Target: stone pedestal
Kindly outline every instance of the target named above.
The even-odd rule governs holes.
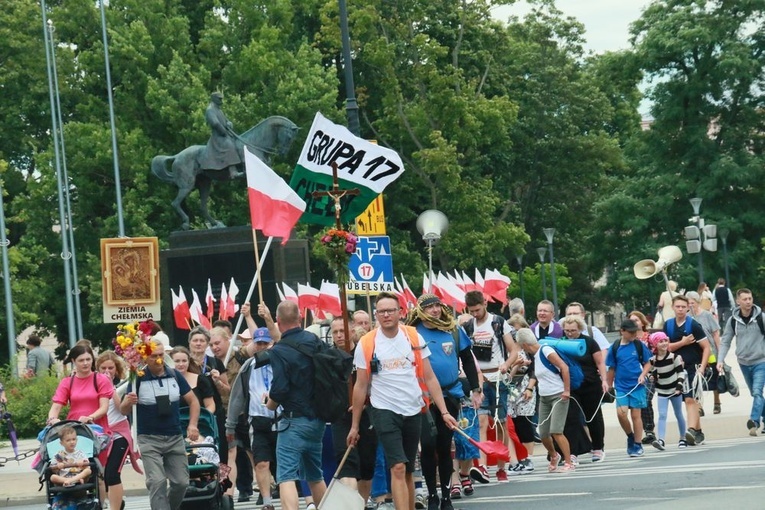
[[[239,289],[237,304],[242,305],[255,275],[256,267],[252,231],[249,226],[207,230],[172,232],[169,239],[170,247],[160,252],[160,269],[162,304],[162,327],[171,339],[171,345],[186,345],[188,332],[175,328],[172,312],[171,288],[177,293],[181,285],[190,305],[193,299],[192,290],[196,290],[204,310],[208,277],[211,281],[213,295],[216,300],[213,321],[217,319],[220,302],[221,283],[225,284],[228,289],[232,276]],[[275,283],[285,282],[294,288],[297,282],[305,283],[310,280],[308,249],[307,240],[290,240],[283,246],[275,238],[264,261],[261,274],[264,300],[274,314],[278,299]],[[267,238],[258,233],[259,251],[262,257]],[[258,300],[257,286],[251,300],[254,307]],[[235,325],[238,315],[229,321]]]

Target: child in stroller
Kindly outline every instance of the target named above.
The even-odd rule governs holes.
[[[98,436],[91,427],[78,421],[71,420],[59,422],[40,433],[40,462],[35,466],[40,474],[40,482],[46,484],[46,492],[49,508],[53,510],[98,510],[102,509],[98,487],[98,477],[102,469],[97,457],[105,444],[104,438]]]
[[[70,487],[78,483],[82,483],[89,478],[92,472],[88,458],[82,450],[77,449],[78,436],[76,430],[69,425],[60,429],[59,434],[59,441],[62,445],[63,449],[56,453],[50,465],[50,469],[53,474],[50,475],[50,481],[55,484]]]

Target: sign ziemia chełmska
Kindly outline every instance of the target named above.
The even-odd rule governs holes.
[[[151,319],[157,322],[160,318],[159,265],[158,240],[155,236],[142,238],[121,238],[101,239],[101,256],[103,300],[103,319],[105,323],[144,321]]]

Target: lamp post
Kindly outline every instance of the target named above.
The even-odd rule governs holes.
[[[2,184],[0,184],[0,245],[2,252],[2,269],[5,300],[8,341],[9,361],[12,371],[12,377],[18,377],[18,368],[17,363],[14,363],[14,356],[16,353],[16,336],[10,280],[9,264],[8,257],[8,247],[10,243],[6,236],[4,209]]]
[[[448,227],[448,220],[445,214],[440,211],[433,209],[429,209],[420,214],[417,219],[416,224],[417,230],[422,236],[428,247],[428,265],[429,269],[428,284],[428,292],[432,292],[433,284],[432,255],[433,246],[441,237],[446,231]]]
[[[727,242],[729,231],[726,227],[725,229],[721,229],[720,236],[723,245],[724,263],[724,269],[725,275],[726,285],[730,286],[729,272],[728,255],[727,246]]]
[[[544,228],[543,232],[547,240],[549,247],[551,272],[552,286],[553,298],[554,310],[556,318],[558,314],[557,287],[554,258],[553,249],[553,240],[555,232],[555,228]]]
[[[339,8],[341,35],[342,45],[346,95],[346,111],[349,129],[355,136],[361,136],[357,101],[355,95],[350,44],[350,38],[348,20],[347,4],[346,0],[339,0]]]
[[[544,265],[547,249],[543,247],[536,249],[540,259],[541,265],[542,284],[543,292],[543,300],[547,300],[546,278]]]
[[[519,276],[521,296],[521,300],[525,303],[525,297],[523,277],[524,270],[523,265],[523,256],[524,255],[520,254],[515,256],[519,266]]]

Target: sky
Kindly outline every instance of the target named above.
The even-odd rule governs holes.
[[[599,53],[606,51],[614,51],[629,48],[629,25],[640,17],[643,9],[650,4],[651,0],[556,0],[556,7],[566,15],[574,17],[585,25],[586,31],[584,36],[586,40],[585,49]],[[520,0],[515,5],[498,7],[492,11],[495,18],[506,22],[509,16],[514,15],[521,17],[531,9],[524,0]]]

